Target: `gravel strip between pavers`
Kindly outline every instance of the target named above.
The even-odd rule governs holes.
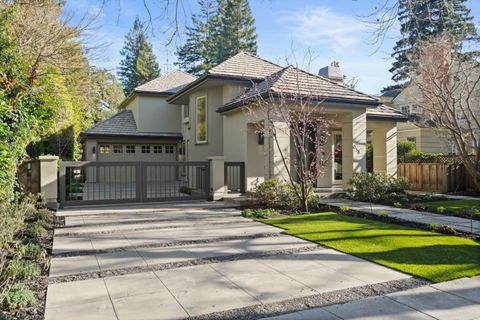
[[[200,223],[196,224],[185,224],[181,225],[161,226],[151,226],[123,229],[98,231],[88,232],[74,232],[68,233],[56,234],[55,237],[62,237],[81,236],[98,235],[111,234],[115,234],[127,232],[141,231],[152,230],[158,230],[171,229],[186,228],[197,227],[206,224],[204,223]],[[233,223],[231,222],[209,222],[208,224],[209,226],[214,225],[230,225]],[[152,222],[148,223],[140,223],[143,224],[151,224]],[[241,223],[248,223],[246,221]],[[133,225],[137,223],[131,223]],[[234,223],[238,223],[237,221]]]
[[[119,276],[154,271],[158,271],[186,267],[218,263],[232,261],[252,259],[258,258],[292,254],[322,250],[326,248],[319,246],[307,246],[296,248],[275,250],[263,251],[252,253],[236,254],[225,256],[205,258],[201,258],[183,261],[134,267],[114,269],[97,272],[84,273],[54,277],[49,278],[49,284],[77,281],[100,278]]]
[[[73,252],[64,252],[60,253],[52,254],[51,258],[69,257],[90,255],[121,252],[134,249],[141,248],[156,248],[178,246],[184,246],[198,244],[202,244],[216,242],[247,239],[266,238],[284,236],[283,234],[279,233],[260,233],[244,236],[241,235],[237,236],[233,236],[219,237],[197,240],[188,240],[176,241],[161,243],[154,242],[141,245],[134,245],[114,248],[110,249],[86,250],[81,250]]]
[[[378,296],[428,285],[431,283],[426,280],[415,278],[409,278],[407,279],[397,280],[334,291],[298,298],[265,304],[258,304],[251,306],[191,317],[187,319],[196,320],[240,320],[251,320],[276,316],[289,313],[336,304],[344,303],[355,300]]]

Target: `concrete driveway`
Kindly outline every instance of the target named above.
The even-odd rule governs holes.
[[[190,202],[185,203],[86,208],[65,210],[57,213],[65,217],[65,227],[56,229],[46,306],[46,320],[67,319],[100,319],[104,320],[167,319],[196,318],[201,319],[256,319],[382,295],[425,285],[425,282],[370,262],[282,234],[280,229],[242,218],[239,211],[220,203]]]

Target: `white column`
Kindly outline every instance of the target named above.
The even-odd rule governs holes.
[[[397,127],[395,122],[385,122],[380,126],[376,126],[373,131],[373,139],[374,165],[374,172],[385,173],[391,176],[396,176],[397,172]]]
[[[218,156],[210,157],[208,159],[210,167],[210,195],[211,199],[215,201],[223,198],[225,193],[225,189],[224,166],[224,157]]]
[[[365,110],[361,112],[352,112],[351,116],[346,116],[342,122],[342,135],[343,147],[342,151],[343,155],[342,159],[343,161],[343,187],[348,189],[348,183],[354,173],[366,172],[366,115]]]
[[[290,149],[290,144],[289,125],[284,122],[274,122],[276,137],[272,136],[270,144],[272,144],[271,149],[272,154],[271,158],[272,178],[277,178],[285,181],[289,181],[289,178],[287,170],[291,170],[290,169],[291,164],[290,159],[291,154]]]

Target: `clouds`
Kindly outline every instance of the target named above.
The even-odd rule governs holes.
[[[315,46],[324,45],[333,50],[339,52],[355,46],[363,41],[366,31],[366,26],[353,16],[335,12],[329,8],[318,6],[307,6],[300,11],[292,13],[283,13],[280,15],[279,22],[285,25],[291,32],[294,37],[305,45],[310,45]]]

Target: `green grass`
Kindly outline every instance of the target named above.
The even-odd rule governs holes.
[[[470,277],[480,274],[480,244],[472,240],[404,227],[360,218],[345,216],[330,212],[322,213],[263,220],[263,222],[285,229],[287,234],[293,235],[308,240],[387,266],[400,271],[436,282],[440,282],[463,277]]]
[[[446,210],[446,212],[456,213],[467,212],[473,207],[480,208],[480,200],[449,200],[445,201],[427,202],[420,203],[428,208],[435,210],[439,207],[444,207]]]

